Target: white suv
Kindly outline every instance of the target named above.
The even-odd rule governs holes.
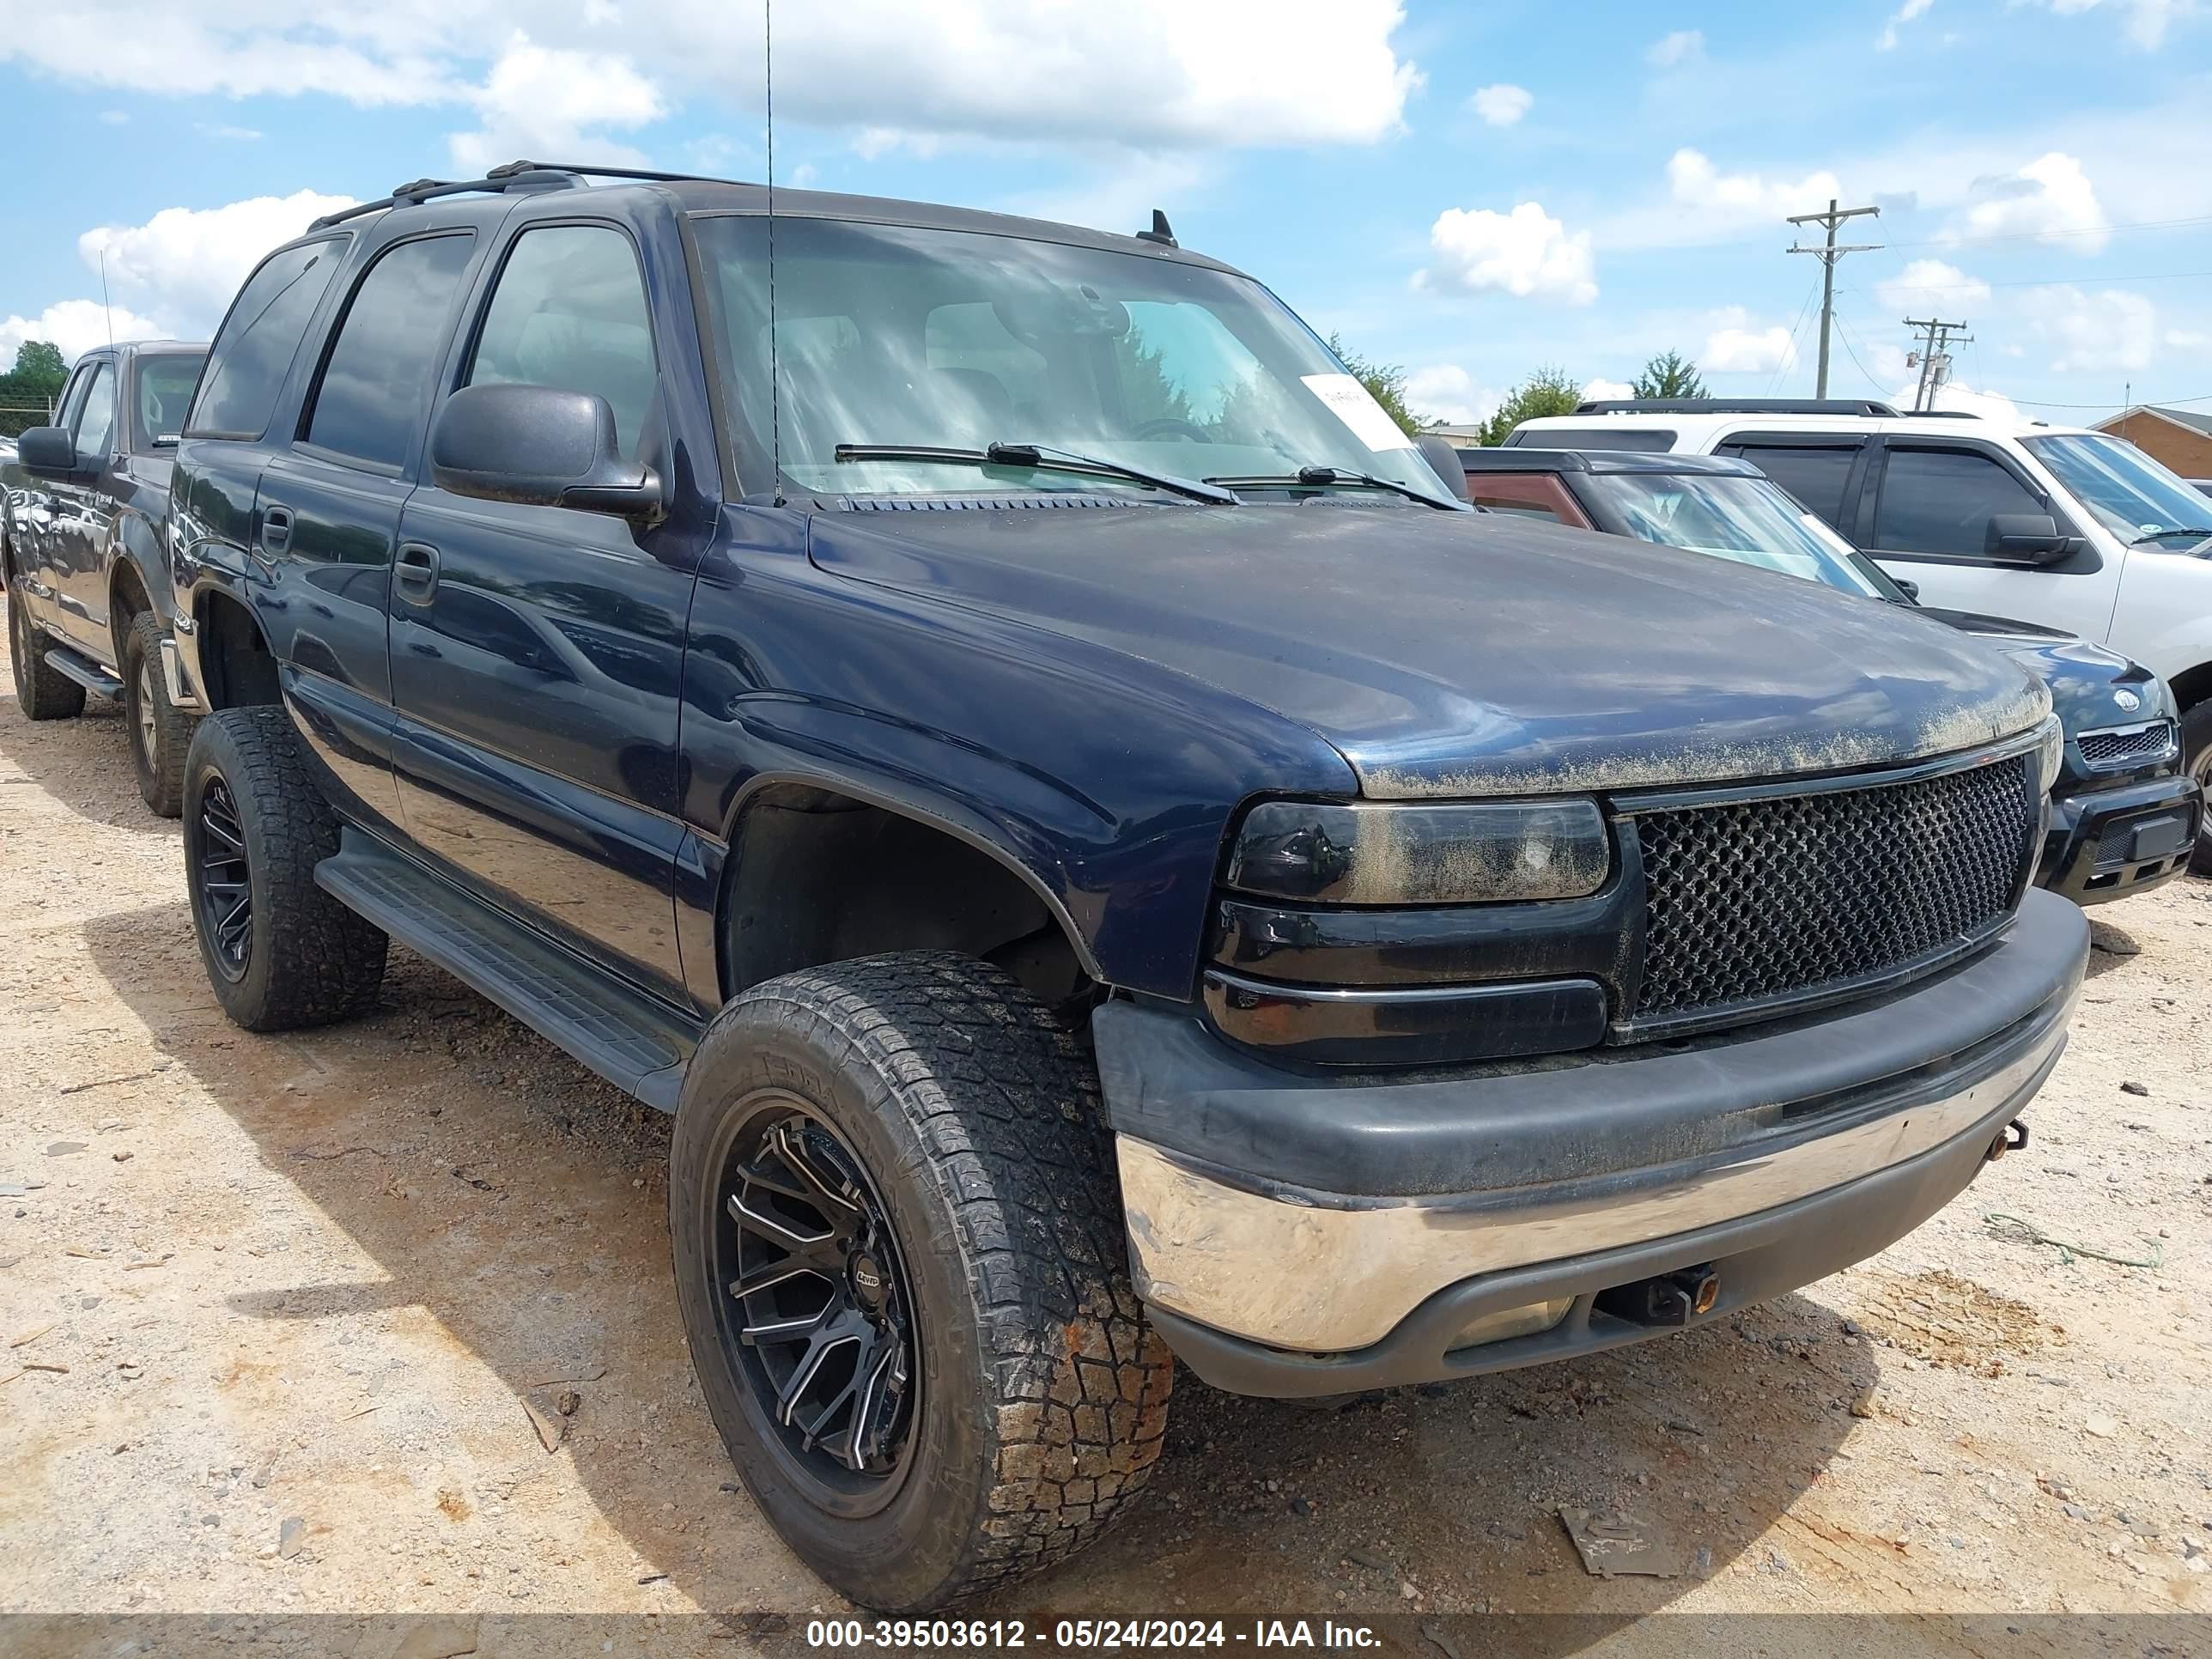
[[[2032,621],[2083,635],[2142,661],[2170,683],[2180,708],[2188,769],[2200,783],[2212,785],[2212,501],[2131,444],[2087,429],[1950,415],[1906,416],[1874,402],[1718,399],[1691,403],[1648,400],[1583,404],[1575,415],[1525,421],[1505,439],[1506,445],[1568,449],[1626,449],[1737,456],[1753,464],[1932,605]]]

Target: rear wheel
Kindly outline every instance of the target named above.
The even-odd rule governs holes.
[[[784,1539],[821,1577],[854,1601],[885,1611],[925,1611],[1062,1558],[1091,1540],[1147,1478],[1164,1434],[1172,1361],[1145,1322],[1127,1273],[1122,1223],[1093,1071],[1070,1036],[1009,977],[975,958],[929,951],[867,958],[787,975],[748,990],[719,1015],[688,1070],[671,1154],[671,1219],[678,1290],[693,1358],[711,1412],[749,1492]]]
[[[217,1000],[231,1019],[249,1030],[275,1031],[330,1023],[373,1006],[382,978],[388,938],[316,885],[313,866],[338,850],[339,827],[300,755],[289,717],[280,706],[225,710],[198,721],[184,766],[183,813],[187,885],[203,959]]]
[[[137,616],[125,637],[121,660],[125,716],[140,791],[148,807],[159,817],[177,817],[181,812],[185,759],[191,738],[191,720],[171,704],[161,665],[161,647],[166,634],[158,618],[149,612]]]
[[[74,718],[82,713],[86,694],[83,688],[45,662],[45,633],[32,622],[24,595],[17,585],[8,592],[10,659],[16,696],[24,715],[33,721]]]
[[[2189,869],[2193,875],[2212,877],[2212,697],[2194,704],[2182,715],[2181,726],[2185,769],[2205,792],[2206,802],[2201,816],[2199,831]]]

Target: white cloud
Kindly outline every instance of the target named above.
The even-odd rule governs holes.
[[[105,252],[106,275],[112,290],[142,296],[181,331],[203,335],[212,330],[247,273],[270,248],[303,232],[315,218],[352,204],[352,198],[301,191],[285,198],[261,197],[205,210],[169,207],[137,227],[106,226],[87,231],[78,240],[79,254],[88,270],[98,271]]]
[[[120,125],[128,124],[131,118],[127,112],[120,110],[109,109],[100,112],[98,118],[104,124],[111,125]]]
[[[2200,331],[2176,329],[2167,331],[2163,337],[2166,345],[2179,349],[2198,349],[2212,345],[2212,334]]]
[[[1829,200],[1843,195],[1837,174],[1822,169],[1794,181],[1752,173],[1722,173],[1705,154],[1686,148],[1676,150],[1666,166],[1671,195],[1676,203],[1701,210],[1711,220],[1775,220],[1795,213],[1821,210]]]
[[[1755,325],[1743,307],[1728,307],[1715,314],[1719,325],[1709,334],[1698,362],[1701,369],[1717,373],[1771,373],[1794,368],[1797,356],[1790,330],[1778,325],[1761,329]]]
[[[1893,50],[1899,40],[1898,27],[1917,19],[1929,9],[1935,0],[1904,0],[1904,4],[1889,19],[1875,44],[1878,51]]]
[[[1510,126],[1522,118],[1533,104],[1533,94],[1522,87],[1509,83],[1498,83],[1479,88],[1468,100],[1469,108],[1486,124],[1499,127]]]
[[[2109,240],[2107,221],[2081,163],[2072,155],[2053,150],[2009,174],[1976,179],[1972,188],[1972,199],[1954,227],[1954,234],[1971,240],[1998,237],[2047,236],[2063,240],[2066,246],[2091,252],[2100,252]]]
[[[848,0],[844,5],[781,8],[775,38],[778,114],[797,124],[850,131],[860,127],[1024,143],[1084,141],[1146,149],[1375,143],[1397,133],[1421,72],[1393,43],[1405,17],[1400,0],[1127,0],[1115,8],[1007,4],[1005,0]],[[520,28],[544,51],[581,52],[596,76],[618,61],[671,102],[689,94],[757,110],[762,86],[762,5],[755,0],[665,0],[649,12],[599,3],[550,8],[514,0],[401,0],[373,8],[327,0],[58,0],[32,27],[0,31],[0,55],[74,84],[234,96],[329,94],[358,105],[471,104],[490,92],[485,62]]]
[[[1152,210],[1157,206],[1168,212],[1172,225],[1177,204],[1189,201],[1205,182],[1206,172],[1196,161],[1183,155],[1127,155],[1109,159],[1080,179],[1064,187],[1018,193],[1002,203],[1005,210],[1032,217],[1124,233],[1149,226]]]
[[[34,319],[12,315],[0,320],[0,365],[12,367],[18,348],[28,340],[52,343],[70,362],[92,347],[110,342],[160,337],[165,331],[152,320],[119,307],[104,307],[94,300],[68,300],[49,307]]]
[[[1967,275],[1957,267],[1935,258],[1921,258],[1910,261],[1898,275],[1877,283],[1876,292],[1883,305],[1892,310],[1923,309],[1936,312],[1987,302],[1992,295],[1987,282]]]
[[[210,137],[234,142],[258,142],[264,136],[260,131],[239,125],[204,122],[198,122],[194,124],[198,131]]]
[[[1504,402],[1501,392],[1479,386],[1463,367],[1444,362],[1415,368],[1407,376],[1405,391],[1407,404],[1420,414],[1450,425],[1474,425],[1488,419]]]
[[[449,146],[457,167],[477,173],[516,159],[570,161],[587,156],[608,165],[644,166],[647,158],[605,137],[605,129],[631,130],[659,118],[667,110],[657,87],[636,71],[627,58],[541,46],[519,31],[511,37],[483,87],[471,94],[483,126],[477,131],[450,135]]]
[[[1525,202],[1504,215],[1488,210],[1447,209],[1433,223],[1430,238],[1434,263],[1415,278],[1418,286],[1469,293],[1497,291],[1585,306],[1598,297],[1589,237],[1586,232],[1571,234],[1535,202]]]
[[[1702,56],[1704,50],[1704,39],[1701,30],[1691,29],[1669,33],[1646,49],[1645,57],[1647,63],[1657,68],[1673,67]]]
[[[2117,6],[2127,15],[2123,31],[2130,44],[2142,51],[2154,50],[2163,44],[2168,27],[2177,19],[2196,9],[2193,0],[2116,0]],[[2083,13],[2098,9],[2102,0],[2040,0],[2054,13],[2063,15]],[[2014,3],[2033,3],[2035,0],[2014,0]]]
[[[1955,380],[1948,380],[1938,388],[1930,403],[1935,410],[1962,412],[2000,422],[2019,422],[2022,417],[2021,409],[2002,393],[1977,390]],[[1895,408],[1907,412],[1913,410],[1918,386],[1917,378],[1904,382],[1887,399]]]
[[[2158,339],[2155,308],[2142,295],[2106,289],[2092,293],[2070,286],[2035,289],[2024,305],[2030,325],[2039,337],[2057,349],[2051,370],[2143,370],[2153,362]]]
[[[1636,388],[1631,384],[1601,378],[1591,379],[1583,388],[1583,398],[1592,400],[1618,400],[1633,398]]]

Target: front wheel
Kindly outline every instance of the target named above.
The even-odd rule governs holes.
[[[1146,1324],[1128,1279],[1121,1212],[1094,1073],[1070,1035],[1008,976],[975,958],[931,951],[870,957],[787,975],[747,990],[717,1017],[688,1070],[671,1151],[670,1212],[677,1279],[691,1353],[711,1413],[750,1494],[785,1540],[822,1577],[854,1602],[888,1612],[922,1612],[1063,1558],[1089,1541],[1143,1484],[1161,1448],[1173,1362]]]
[[[2185,769],[2205,793],[2205,804],[2201,811],[2199,831],[2189,867],[2191,875],[2212,878],[2212,697],[2197,702],[2184,713],[2180,725]]]
[[[170,702],[161,663],[161,647],[167,634],[159,619],[149,612],[137,615],[125,636],[121,656],[125,710],[139,789],[147,806],[157,816],[173,818],[181,815],[185,760],[191,733],[191,720]]]

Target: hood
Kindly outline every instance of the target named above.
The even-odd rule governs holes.
[[[2147,666],[2077,635],[2025,622],[1941,608],[1922,607],[1919,614],[1984,640],[2007,653],[2044,683],[2068,735],[2174,715],[2169,694],[2163,684]]]
[[[1490,516],[1338,501],[1301,507],[1073,506],[1049,512],[993,508],[818,513],[810,522],[810,556],[823,572],[1028,623],[1200,680],[1303,724],[1336,747],[1374,798],[1514,793],[1774,776],[1903,761],[1966,748],[2033,727],[2050,708],[2041,686],[2002,653],[1896,606],[1699,555]]]

